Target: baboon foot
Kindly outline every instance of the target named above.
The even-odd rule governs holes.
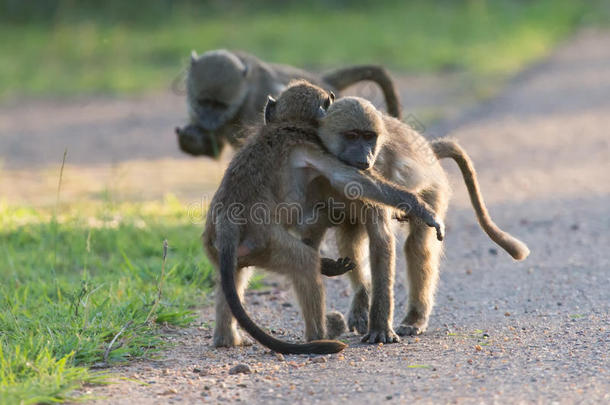
[[[397,334],[393,331],[391,327],[385,327],[387,328],[382,328],[370,330],[362,339],[361,341],[367,343],[396,343],[400,341],[400,339]]]
[[[368,333],[369,313],[369,305],[368,292],[363,288],[355,293],[348,316],[348,327],[349,331],[355,331],[362,335]]]
[[[421,334],[426,331],[428,324],[428,316],[422,315],[423,311],[418,311],[414,309],[409,309],[407,316],[403,320],[400,325],[396,330],[397,334],[401,336],[412,336]]]
[[[425,331],[426,327],[419,327],[415,325],[402,323],[396,330],[396,333],[400,336],[413,336],[421,334]]]
[[[347,331],[347,325],[344,316],[340,312],[336,311],[331,311],[326,314],[326,318],[327,338],[334,339]]]
[[[227,347],[246,346],[250,346],[254,343],[252,339],[248,336],[241,332],[237,330],[231,333],[222,334],[217,332],[214,333],[213,343],[215,347]]]

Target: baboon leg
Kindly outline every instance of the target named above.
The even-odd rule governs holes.
[[[354,330],[361,334],[365,334],[368,330],[369,312],[369,282],[365,274],[365,254],[366,228],[360,224],[345,224],[337,229],[336,236],[337,244],[340,255],[344,257],[349,257],[356,266],[349,274],[350,280],[354,294],[348,316],[348,328],[351,332]]]
[[[217,283],[216,294],[216,313],[214,335],[213,342],[215,347],[229,347],[253,344],[252,340],[237,329],[237,322],[233,315],[227,303],[223,292],[219,282]],[[252,272],[252,268],[237,268],[235,277],[236,288],[241,300],[243,301],[243,295]]]
[[[434,304],[434,297],[439,275],[439,268],[442,245],[436,238],[434,230],[417,220],[412,220],[410,224],[410,233],[405,243],[404,249],[407,261],[407,271],[409,286],[408,313],[397,329],[398,335],[415,335],[424,332],[428,325],[429,316]]]
[[[306,226],[302,231],[301,240],[307,245],[319,251],[320,246],[326,233],[328,226],[325,221],[317,221],[316,223]]]
[[[289,276],[292,281],[294,289],[298,299],[305,322],[305,336],[308,341],[326,338],[325,307],[325,294],[320,269],[320,258],[317,250],[305,244],[281,227],[275,227],[271,234],[270,247],[272,252],[279,252],[271,255],[265,267],[271,270]]]
[[[394,237],[390,225],[390,213],[384,209],[371,207],[367,209],[366,226],[369,239],[369,245],[372,287],[371,303],[369,319],[369,331],[361,340],[370,343],[392,343],[400,341],[392,327],[394,303],[393,290],[395,266],[395,246]]]

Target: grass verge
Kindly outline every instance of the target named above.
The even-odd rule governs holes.
[[[429,2],[420,0],[406,2],[397,0],[344,2],[315,1],[311,3],[266,1],[253,3],[231,2],[229,8],[225,3],[188,1],[164,2],[75,2],[64,0],[48,2],[43,10],[26,2],[3,1],[9,5],[0,25],[0,99],[13,96],[72,95],[79,93],[103,93],[134,92],[167,88],[181,73],[191,49],[202,51],[222,47],[248,50],[267,60],[318,69],[354,63],[380,63],[398,70],[425,72],[449,70],[462,70],[475,75],[509,75],[547,54],[557,42],[583,24],[601,21],[610,14],[610,7],[603,0],[581,1],[576,0],[498,1],[473,0]]]
[[[175,199],[169,197],[162,203],[81,204],[62,207],[58,216],[51,210],[0,205],[0,381],[0,404],[54,402],[74,399],[74,390],[84,384],[104,382],[104,374],[90,368],[152,354],[164,344],[159,335],[159,324],[185,326],[194,319],[192,309],[202,301],[211,284],[211,268],[202,252],[200,241],[201,226],[192,224],[184,207]],[[164,238],[170,241],[164,276],[162,276]]]

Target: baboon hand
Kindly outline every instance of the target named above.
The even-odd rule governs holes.
[[[408,222],[409,220],[409,216],[404,213],[395,213],[393,217],[393,219],[394,219],[400,222]]]
[[[427,225],[436,229],[436,236],[438,241],[443,241],[445,234],[445,227],[444,222],[440,219],[426,213],[424,214],[423,219],[426,224]],[[400,222],[409,222],[409,215],[405,213],[394,213],[394,219]]]
[[[445,226],[443,220],[437,217],[426,212],[422,217],[424,223],[430,227],[434,227],[436,230],[436,236],[438,241],[443,241],[445,233]]]
[[[344,258],[340,258],[336,260],[327,258],[321,258],[321,273],[326,276],[331,277],[341,275],[355,268],[355,264],[351,260],[350,258],[346,257]]]
[[[433,224],[428,224],[429,226],[433,226],[436,230],[436,234],[438,242],[439,241],[443,241],[445,234],[445,225],[444,223],[441,219],[437,218],[433,221]]]
[[[388,327],[380,329],[371,329],[361,340],[362,342],[374,344],[375,343],[396,343],[400,341],[400,339],[397,334],[393,331],[391,327]]]

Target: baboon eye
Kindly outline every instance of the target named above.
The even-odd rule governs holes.
[[[358,137],[358,133],[354,131],[347,131],[343,133],[343,136],[348,140],[352,141],[357,139]]]
[[[371,131],[367,131],[363,133],[363,139],[366,141],[372,141],[375,137],[376,139],[376,133]]]

